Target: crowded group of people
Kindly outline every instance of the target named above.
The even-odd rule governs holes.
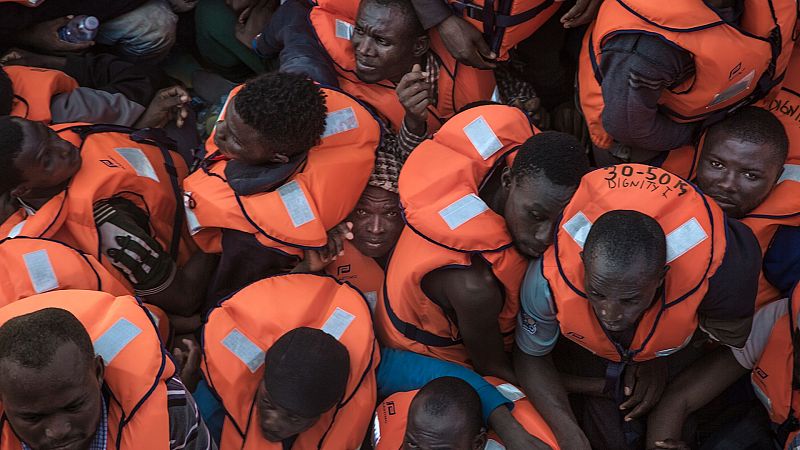
[[[209,0],[1,0],[0,13],[0,450],[191,450],[800,449],[800,185],[800,50],[793,52],[800,31],[799,0]]]

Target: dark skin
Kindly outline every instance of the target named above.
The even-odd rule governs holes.
[[[224,119],[217,122],[215,130],[214,142],[221,154],[233,160],[238,160],[251,165],[260,165],[272,163],[283,164],[289,162],[289,155],[274,152],[256,130],[245,122],[237,112],[235,97],[229,104]]]
[[[88,359],[73,342],[65,342],[55,352],[52,362],[42,369],[26,368],[11,360],[0,361],[0,399],[9,422],[17,436],[35,450],[82,450],[88,447],[94,437],[102,415],[102,389],[104,368],[101,356]]]
[[[418,395],[412,402],[408,414],[408,419],[403,443],[401,447],[402,450],[480,450],[484,448],[487,438],[485,429],[481,428],[477,434],[470,428],[467,415],[463,412],[451,407],[443,415],[434,416],[424,410],[425,400]]]
[[[776,156],[768,144],[759,144],[721,136],[711,140],[707,139],[700,158],[697,171],[697,183],[704,193],[712,197],[728,216],[741,219],[762,203],[773,189],[783,172],[784,161]]]
[[[646,311],[661,294],[661,289],[668,267],[642,257],[636,258],[630,267],[621,268],[606,259],[602,253],[595,254],[588,248],[580,254],[584,264],[586,295],[600,324],[612,335],[635,327]],[[549,355],[541,356],[528,355],[516,347],[514,357],[515,367],[525,392],[551,427],[562,448],[587,449],[591,446],[579,426],[569,403],[566,386]],[[628,399],[620,405],[626,422],[643,416],[658,402],[666,383],[666,367],[661,357],[653,360],[626,367],[624,378],[624,392]]]
[[[385,80],[397,84],[405,74],[410,72],[414,64],[421,64],[429,46],[428,36],[423,32],[421,34],[410,25],[410,20],[403,20],[403,11],[390,5],[381,5],[371,1],[363,1],[360,5],[353,34],[351,40],[355,56],[356,74],[359,79],[367,83],[375,83]]]
[[[404,225],[398,194],[373,186],[367,186],[352,213],[346,219],[353,224],[353,238],[351,242],[363,255],[373,258],[384,258],[396,244]]]
[[[458,324],[466,349],[476,371],[485,376],[495,376],[513,383],[517,380],[509,356],[504,350],[503,338],[496,319],[503,307],[503,287],[495,277],[489,265],[479,256],[474,256],[470,267],[440,269],[425,275],[422,281],[422,287],[426,295],[443,308],[453,321]],[[574,193],[574,188],[556,185],[538,173],[519,180],[513,180],[507,167],[502,173],[500,183],[492,184],[491,179],[481,196],[491,209],[504,217],[514,243],[520,253],[531,258],[538,258],[551,242],[553,229],[556,225],[560,214]]]
[[[297,415],[281,407],[272,401],[266,388],[264,381],[262,380],[256,393],[256,405],[258,417],[258,422],[263,437],[270,442],[279,442],[283,440],[299,434],[311,428],[319,420],[320,416],[312,418],[305,418]]]

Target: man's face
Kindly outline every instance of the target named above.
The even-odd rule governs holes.
[[[233,160],[237,160],[252,165],[260,165],[272,162],[274,154],[266,145],[255,129],[244,122],[236,110],[234,97],[229,104],[224,119],[217,122],[215,131],[214,142],[223,155]]]
[[[636,263],[626,270],[615,269],[604,261],[602,256],[589,256],[584,251],[582,255],[585,271],[585,286],[588,299],[601,325],[607,330],[613,332],[625,331],[633,327],[655,300],[661,286],[665,272],[653,274],[651,269],[648,273],[645,257],[641,257]]]
[[[367,83],[374,83],[387,80],[397,83],[409,71],[421,55],[414,49],[420,37],[414,35],[407,19],[402,17],[401,9],[386,5],[381,5],[369,0],[361,2],[354,30],[351,40],[355,56],[356,68],[356,74],[359,79]]]
[[[771,154],[771,149],[765,144],[756,144],[735,139],[720,138],[704,147],[698,166],[697,182],[702,191],[713,198],[728,216],[739,219],[743,217],[761,204],[775,185],[782,172],[784,161],[777,161]]]
[[[277,405],[271,400],[262,379],[256,394],[256,399],[258,418],[262,435],[267,441],[274,442],[279,442],[301,433],[312,427],[319,419],[319,417],[311,418],[306,418],[293,414]]]
[[[0,398],[11,427],[20,439],[34,450],[84,450],[89,446],[96,432],[102,413],[101,391],[103,372],[102,359],[98,357],[88,364],[76,345],[66,341],[56,352],[53,361],[43,369],[29,369],[11,361],[0,362],[3,378],[0,382]]]
[[[353,223],[353,238],[352,243],[361,253],[368,257],[377,258],[386,255],[394,246],[399,238],[403,225],[398,194],[373,186],[367,186],[359,200],[354,210],[347,219]]]
[[[459,423],[459,417],[433,417],[423,411],[416,410],[412,407],[409,411],[407,425],[401,450],[480,450],[484,448],[486,441],[485,432],[481,432],[478,436],[472,436],[468,433],[463,432],[463,427]]]
[[[38,122],[29,121],[24,119],[13,119],[22,127],[23,139],[20,152],[14,160],[15,166],[20,169],[24,181],[11,193],[18,197],[37,196],[52,196],[64,189],[70,180],[79,170],[82,162],[80,152],[74,145],[58,136],[53,130]]]
[[[563,210],[575,192],[575,188],[556,185],[541,175],[531,175],[519,180],[513,180],[507,168],[503,176],[504,188],[508,190],[508,194],[504,211],[505,220],[512,237],[515,246],[521,253],[530,258],[539,258],[552,242],[553,231]]]

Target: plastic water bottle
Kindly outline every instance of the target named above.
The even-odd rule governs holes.
[[[97,34],[99,26],[99,21],[95,16],[79,15],[70,20],[67,24],[58,30],[59,38],[65,42],[76,43],[81,43],[93,40]]]

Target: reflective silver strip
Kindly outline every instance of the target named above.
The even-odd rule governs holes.
[[[693,335],[689,335],[681,345],[677,347],[658,351],[654,352],[656,357],[661,357],[668,356],[682,349],[688,345],[692,339]]]
[[[439,211],[439,215],[446,223],[452,231],[490,208],[474,193],[470,193],[457,200],[443,209]]]
[[[42,293],[57,289],[60,286],[58,280],[48,254],[46,250],[43,249],[24,254],[23,259],[26,266],[29,278],[36,293]]]
[[[322,331],[332,336],[338,341],[349,327],[355,318],[354,315],[338,307],[337,307],[321,328]]]
[[[9,232],[8,236],[7,237],[11,238],[16,237],[20,234],[25,225],[26,221],[24,220],[23,220],[12,228]]]
[[[202,227],[196,215],[190,206],[191,202],[191,197],[192,193],[187,191],[183,195],[183,204],[185,212],[186,218],[187,226],[191,235],[194,235],[200,231]]]
[[[381,439],[380,420],[377,413],[373,417],[373,430],[371,438],[373,448],[376,448],[378,443]]]
[[[491,101],[499,103],[504,103],[501,96],[498,86],[495,86],[493,92],[492,91]]]
[[[375,291],[368,291],[370,292],[365,292],[364,295],[367,301],[371,311],[374,313],[377,302],[377,292]]]
[[[158,182],[160,181],[150,161],[141,149],[137,148],[115,148],[115,151],[127,161],[135,170],[138,176],[142,177],[146,177]]]
[[[499,393],[509,401],[515,402],[527,396],[519,389],[515,386],[509,383],[505,383],[495,387]]]
[[[504,445],[490,438],[488,438],[485,445],[484,450],[505,450],[506,448]]]
[[[295,181],[290,181],[282,186],[277,190],[284,205],[291,219],[293,224],[296,228],[314,220],[315,216],[305,195],[299,184]]]
[[[670,263],[684,254],[707,239],[708,236],[696,218],[693,217],[666,236],[667,252],[667,263]]]
[[[463,128],[464,133],[481,156],[485,161],[502,148],[502,144],[486,121],[483,116],[480,116]]]
[[[335,23],[335,36],[342,39],[351,40],[353,33],[354,29],[354,25],[336,18]]]
[[[770,399],[761,389],[756,383],[751,380],[751,384],[754,389],[755,394],[765,407],[771,414],[772,411],[772,403]]]
[[[265,352],[237,329],[234,328],[220,343],[225,347],[244,363],[253,374],[264,364]]]
[[[229,92],[218,117],[216,122],[218,123],[225,120],[226,114],[228,108],[230,103],[235,96],[231,96]],[[215,125],[215,130],[216,128],[216,123]]]
[[[143,331],[140,328],[124,317],[119,319],[94,342],[95,353],[103,358],[103,360],[106,365],[110,364],[117,355]]]
[[[578,246],[582,249],[584,245],[589,232],[592,226],[592,222],[580,211],[562,225],[563,229],[571,236]]]
[[[160,321],[157,315],[155,314],[150,310],[146,308],[145,309],[146,311],[149,316],[153,321],[157,329],[159,327],[160,323]]]
[[[707,105],[710,107],[724,102],[734,97],[745,90],[749,89],[755,77],[755,70],[752,70],[740,80],[723,91],[715,95],[712,101]]]
[[[800,182],[800,165],[788,164],[784,164],[784,171],[778,181],[780,183],[787,180],[791,181]]]
[[[321,136],[323,138],[358,128],[359,124],[355,113],[352,107],[348,107],[337,111],[329,112],[326,117],[326,124],[325,129]]]

